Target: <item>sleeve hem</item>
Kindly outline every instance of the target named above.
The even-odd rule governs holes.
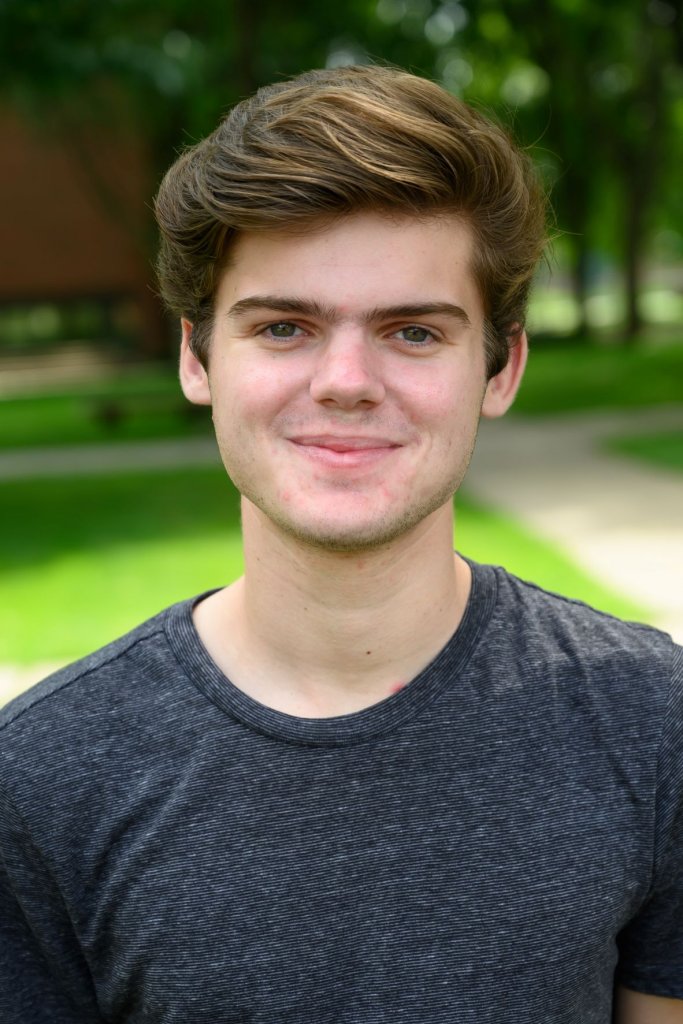
[[[616,983],[628,989],[647,995],[683,1000],[683,976],[672,978],[663,977],[664,970],[657,969],[651,972],[644,972],[630,974],[617,972],[616,977]]]

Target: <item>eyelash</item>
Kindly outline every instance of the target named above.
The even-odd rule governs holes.
[[[430,344],[436,343],[438,340],[434,333],[430,329],[417,324],[409,324],[399,329],[396,334],[413,330],[424,332],[428,336],[422,342],[410,341],[406,338],[401,339],[407,346],[418,348],[423,348]]]
[[[259,329],[258,333],[274,341],[292,341],[307,333],[304,329],[292,321],[282,320],[272,322]],[[438,343],[438,339],[432,330],[417,324],[407,324],[392,332],[396,337],[405,332],[415,330],[424,332],[427,337],[421,341],[411,341],[406,337],[398,338],[402,343],[411,348],[419,349]],[[272,333],[274,328],[283,327],[294,328],[294,333],[287,335],[276,335]]]
[[[258,333],[266,336],[275,341],[287,341],[292,340],[300,336],[299,333],[294,333],[288,336],[278,336],[272,334],[273,328],[281,327],[285,326],[294,328],[296,332],[302,332],[303,329],[291,321],[282,320],[269,323],[264,328],[260,329]]]

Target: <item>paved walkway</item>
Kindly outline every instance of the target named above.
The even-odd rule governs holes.
[[[604,583],[652,610],[655,623],[683,643],[683,477],[673,471],[661,470],[630,457],[616,455],[602,449],[601,442],[616,436],[683,429],[683,405],[646,410],[556,416],[541,419],[516,416],[483,423],[465,489],[474,497],[519,519],[540,535],[561,546],[583,568]]]
[[[519,416],[483,423],[465,489],[475,498],[516,517],[540,535],[556,543],[592,575],[653,611],[653,621],[683,643],[683,479],[677,474],[601,450],[601,442],[612,436],[683,429],[683,405],[646,410],[528,418]],[[0,479],[138,470],[146,472],[178,466],[218,463],[217,447],[212,439],[183,439],[24,451],[0,452]],[[0,702],[42,676],[54,666],[45,664],[19,671],[10,666],[0,666]]]
[[[216,442],[212,437],[198,438],[169,439],[145,442],[117,442],[29,449],[14,449],[0,452],[0,481],[36,477],[61,477],[125,471],[152,471],[200,465],[220,465],[220,459]]]

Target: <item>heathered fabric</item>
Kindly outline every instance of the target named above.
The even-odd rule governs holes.
[[[437,1024],[542,1024],[609,1024],[614,978],[634,989],[683,999],[683,651],[655,630],[626,624],[521,582],[498,568],[475,566],[472,595],[461,628],[429,667],[401,692],[359,713],[320,720],[295,718],[263,707],[235,688],[212,663],[193,629],[190,601],[174,606],[122,639],[39,685],[0,712],[1,1020],[6,1024],[95,1024],[100,1021],[194,1024]]]

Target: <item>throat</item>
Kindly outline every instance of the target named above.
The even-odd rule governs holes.
[[[300,717],[323,718],[354,713],[399,694],[434,659],[458,627],[468,599],[471,582],[469,565],[451,555],[450,573],[444,573],[444,584],[421,595],[413,585],[403,603],[393,600],[374,610],[366,606],[339,607],[327,601],[315,603],[310,594],[298,602],[284,602],[274,617],[269,600],[252,602],[244,579],[202,601],[194,610],[194,621],[200,638],[212,659],[232,683],[256,701],[276,711]]]

